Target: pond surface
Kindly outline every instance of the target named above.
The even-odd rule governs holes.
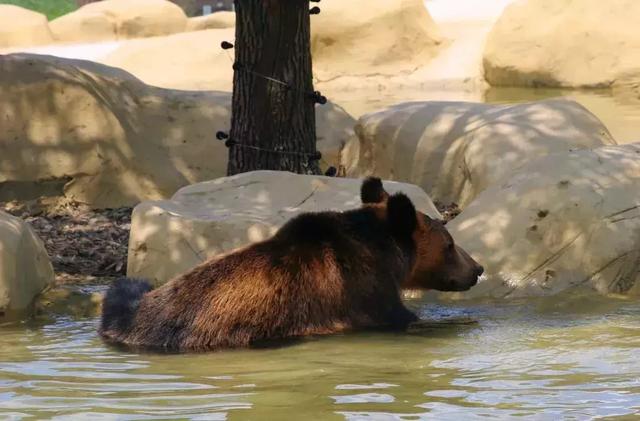
[[[640,416],[640,303],[621,299],[567,296],[505,303],[466,303],[449,305],[421,302],[411,302],[425,320],[467,316],[478,321],[473,325],[443,325],[412,334],[366,333],[321,338],[278,349],[226,352],[190,355],[164,355],[129,352],[105,346],[96,333],[98,319],[61,317],[0,325],[0,419],[213,419],[272,420],[283,419],[412,420],[425,419],[470,420],[491,417],[545,420],[609,418],[630,419]]]

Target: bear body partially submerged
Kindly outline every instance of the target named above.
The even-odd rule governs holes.
[[[181,351],[210,350],[254,346],[265,342],[369,328],[403,329],[418,318],[402,304],[400,292],[403,287],[445,290],[466,290],[475,284],[483,269],[453,242],[441,223],[417,212],[409,199],[402,193],[389,197],[379,179],[369,178],[362,185],[363,207],[347,212],[327,212],[302,214],[288,222],[270,239],[210,260],[154,290],[146,282],[126,279],[120,280],[111,287],[104,300],[100,333],[107,341],[131,346]]]

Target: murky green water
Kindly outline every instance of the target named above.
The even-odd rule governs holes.
[[[133,353],[106,347],[96,334],[97,319],[64,317],[0,326],[0,419],[243,419],[254,420],[305,419],[394,420],[439,419],[454,420],[526,418],[544,420],[618,417],[631,419],[640,415],[640,303],[610,298],[583,298],[570,296],[505,303],[467,303],[452,305],[412,302],[423,318],[472,317],[477,325],[447,325],[414,334],[369,333],[322,338],[279,349],[229,352],[192,355],[166,355]]]

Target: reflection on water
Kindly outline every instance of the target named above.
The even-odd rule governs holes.
[[[473,317],[477,325],[450,325],[412,334],[366,333],[316,339],[280,349],[185,355],[138,354],[106,347],[96,335],[97,320],[61,317],[51,320],[0,325],[0,419],[20,419],[32,416],[38,419],[274,419],[345,419],[354,420],[469,419],[525,417],[548,420],[640,415],[640,303],[604,298],[557,297],[508,303],[470,303],[445,306],[420,302],[413,303],[423,319],[457,316]]]
[[[438,91],[420,90],[396,92],[381,91],[363,94],[359,93],[347,92],[342,95],[337,93],[330,98],[343,107],[356,118],[368,113],[374,112],[403,102],[414,101],[441,100],[498,103],[516,103],[540,100],[557,97],[565,97],[573,99],[588,109],[602,121],[619,143],[640,142],[640,98],[633,98],[629,96],[613,96],[609,90],[598,90],[583,91],[539,88],[541,89],[497,87],[491,88],[483,94],[475,92],[466,92],[458,90],[448,92]]]

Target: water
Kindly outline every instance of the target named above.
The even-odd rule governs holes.
[[[411,420],[426,419],[469,420],[489,417],[546,420],[609,417],[629,418],[640,415],[640,303],[621,299],[567,296],[505,303],[470,303],[446,304],[411,302],[423,319],[470,317],[478,322],[473,325],[446,324],[410,334],[363,333],[314,339],[280,349],[235,351],[190,355],[168,355],[130,352],[106,346],[96,334],[97,319],[63,317],[0,325],[0,419],[176,419],[214,420],[229,419],[269,420],[284,419]]]

